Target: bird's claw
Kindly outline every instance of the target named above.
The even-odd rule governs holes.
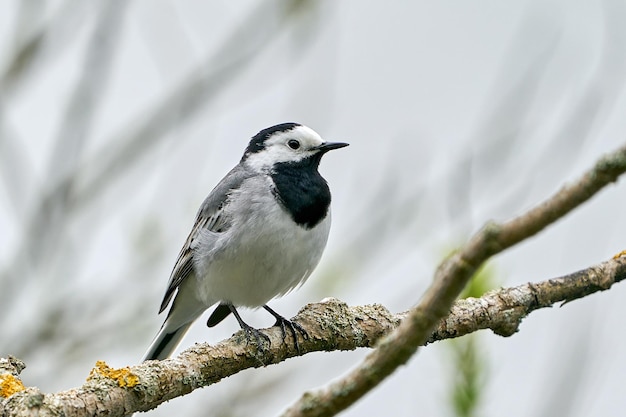
[[[296,330],[300,333],[305,340],[309,340],[309,336],[307,332],[301,325],[296,322],[291,321],[281,316],[276,317],[276,321],[274,326],[278,326],[281,328],[282,336],[283,343],[286,343],[286,328],[288,328],[293,338],[294,342],[294,346],[299,355],[301,353],[297,335]]]
[[[301,353],[297,335],[296,330],[300,333],[305,340],[309,340],[309,336],[307,332],[302,326],[295,322],[289,320],[284,317],[276,312],[268,306],[264,304],[263,308],[275,317],[276,319],[274,326],[280,326],[282,333],[282,339],[284,344],[286,344],[286,328],[288,328],[293,338],[294,342],[294,346],[298,354]]]
[[[267,344],[271,346],[271,342],[270,338],[266,334],[259,330],[253,327],[246,324],[246,325],[241,327],[246,337],[246,340],[249,345],[253,339],[256,344],[257,348],[260,352],[267,350],[263,341],[267,342]]]

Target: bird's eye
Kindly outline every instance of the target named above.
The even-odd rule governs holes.
[[[290,148],[295,150],[300,148],[300,142],[296,140],[292,139],[288,141],[287,144]]]

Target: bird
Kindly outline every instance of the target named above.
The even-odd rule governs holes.
[[[238,312],[238,307],[263,308],[271,314],[281,328],[284,342],[287,328],[293,336],[295,347],[299,351],[296,329],[305,339],[308,333],[299,325],[285,318],[269,307],[267,303],[274,298],[282,296],[305,282],[319,262],[326,245],[331,225],[330,203],[331,197],[329,186],[318,170],[322,156],[330,151],[348,146],[348,142],[325,142],[318,133],[305,125],[289,122],[265,128],[251,138],[239,163],[219,182],[202,203],[197,213],[193,227],[180,252],[174,266],[158,314],[170,307],[164,322],[142,360],[162,360],[171,356],[194,321],[214,305],[218,304],[206,323],[209,328],[215,326],[232,313],[249,341],[254,339],[261,348],[263,339],[269,342],[268,336],[244,322]]]

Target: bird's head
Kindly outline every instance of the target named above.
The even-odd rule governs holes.
[[[274,166],[279,163],[296,163],[306,160],[310,160],[316,164],[320,161],[322,155],[331,150],[348,146],[348,143],[336,142],[325,142],[318,133],[306,126],[295,123],[283,123],[262,130],[253,137],[245,151],[241,162],[258,172],[264,172],[271,171]]]

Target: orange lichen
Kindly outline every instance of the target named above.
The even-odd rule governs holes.
[[[626,250],[623,250],[617,254],[613,256],[613,259],[617,259],[623,256],[626,256]]]
[[[22,382],[17,378],[13,375],[9,373],[4,374],[0,375],[0,397],[7,398],[18,392],[24,391],[26,389]]]
[[[114,380],[121,387],[134,387],[139,383],[139,379],[136,375],[132,373],[129,367],[126,367],[118,369],[111,368],[103,361],[97,361],[95,367],[91,371],[87,380],[97,377],[99,375]]]

